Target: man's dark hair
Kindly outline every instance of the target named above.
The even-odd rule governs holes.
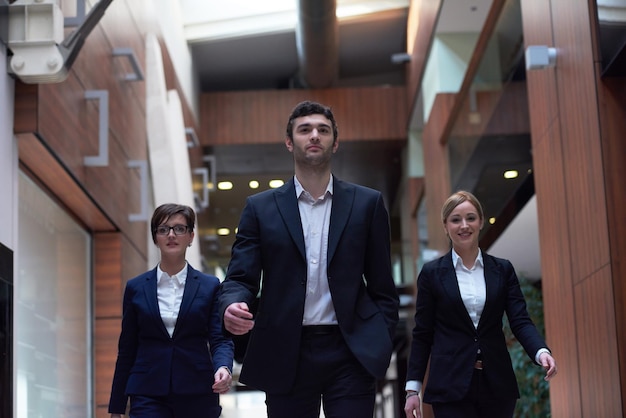
[[[319,114],[324,116],[331,121],[333,134],[333,142],[337,141],[338,133],[338,128],[333,114],[330,107],[311,101],[303,101],[296,105],[296,106],[292,111],[287,124],[286,131],[287,136],[293,141],[293,124],[295,119],[301,117],[315,114]]]

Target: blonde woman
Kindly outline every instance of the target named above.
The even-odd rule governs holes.
[[[511,418],[520,395],[502,328],[503,314],[507,315],[512,331],[531,359],[546,370],[545,380],[551,379],[557,372],[556,363],[544,340],[529,317],[519,282],[512,264],[507,260],[488,255],[479,249],[479,234],[484,225],[484,215],[480,202],[470,192],[460,191],[447,198],[442,210],[443,227],[453,247],[446,255],[424,265],[418,277],[415,322],[407,375],[405,412],[407,417],[421,417],[421,405],[420,394],[429,362],[430,369],[422,400],[432,405],[435,418]]]

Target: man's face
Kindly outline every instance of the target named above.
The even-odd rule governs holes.
[[[294,159],[297,164],[302,164],[316,166],[327,164],[330,160],[333,153],[335,153],[338,147],[338,143],[333,136],[332,122],[321,114],[306,115],[295,119],[293,125],[293,141],[287,137],[285,142],[288,150],[294,154]]]

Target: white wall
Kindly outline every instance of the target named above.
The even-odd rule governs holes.
[[[0,242],[14,251],[17,246],[17,211],[18,163],[17,144],[13,134],[14,104],[14,80],[7,74],[7,51],[4,44],[0,44],[0,217],[5,225],[0,230]]]
[[[158,21],[168,52],[171,57],[178,80],[185,96],[183,100],[186,100],[191,109],[196,120],[198,119],[198,93],[199,89],[195,77],[195,72],[191,56],[191,52],[184,35],[181,6],[179,0],[158,0],[153,3],[156,9],[155,17]]]
[[[458,92],[462,83],[467,67],[468,62],[472,55],[478,36],[478,34],[469,33],[459,34],[451,34],[437,35],[434,40],[426,67],[422,84],[422,92],[424,103],[424,120],[427,121],[436,95],[439,93],[454,93]]]

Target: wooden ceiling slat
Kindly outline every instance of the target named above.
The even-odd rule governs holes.
[[[18,134],[18,149],[20,162],[26,166],[37,178],[41,182],[56,196],[90,229],[94,231],[115,231],[116,227],[97,205],[41,141],[32,133]]]

